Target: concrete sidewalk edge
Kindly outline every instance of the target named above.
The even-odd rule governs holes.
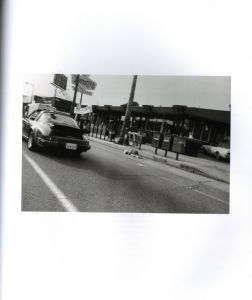
[[[203,171],[198,167],[189,163],[177,161],[175,159],[174,161],[166,158],[160,157],[156,155],[144,153],[140,153],[142,154],[140,155],[146,159],[148,159],[162,163],[163,163],[172,167],[181,169],[185,171],[203,176],[208,178],[226,183],[230,184],[229,183],[228,181],[223,179],[219,177]],[[128,148],[132,148],[131,146],[121,145],[104,140],[89,136],[90,140],[97,143],[101,143],[115,149],[122,150],[124,150]]]
[[[199,168],[189,163],[181,162],[177,161],[172,161],[168,159],[163,158],[153,155],[152,159],[155,161],[160,162],[175,168],[179,168],[185,171],[199,175],[212,179],[223,182],[229,184],[229,182],[228,181],[221,178],[205,172],[203,171]]]

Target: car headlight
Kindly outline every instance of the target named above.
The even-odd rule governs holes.
[[[89,140],[87,136],[83,134],[82,136],[83,140],[84,141],[88,143],[89,143]]]

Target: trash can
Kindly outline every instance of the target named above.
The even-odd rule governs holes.
[[[165,150],[165,156],[167,156],[167,151],[170,151],[171,150],[172,142],[172,136],[169,132],[169,134],[165,134],[163,135],[163,139],[161,147],[162,150]]]
[[[152,144],[153,134],[157,132],[155,131],[147,130],[146,132],[145,130],[146,136],[146,143]]]
[[[183,154],[185,153],[186,138],[184,137],[177,136],[173,136],[172,151],[173,152]]]
[[[138,143],[142,142],[141,143],[141,144],[145,144],[146,142],[146,136],[147,136],[145,131],[143,130],[138,130],[137,135]]]
[[[160,133],[156,132],[154,133],[153,134],[152,143],[152,147],[157,148],[161,147],[160,146],[160,135],[161,137]]]
[[[155,149],[155,154],[157,154],[157,149],[160,148],[162,140],[162,135],[160,133],[156,132],[154,132],[153,135],[152,143],[152,147],[156,148]]]

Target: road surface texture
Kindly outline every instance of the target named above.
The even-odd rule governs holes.
[[[25,140],[23,141],[22,190],[22,211],[48,211],[57,212],[61,211],[80,212],[107,212],[162,213],[229,213],[229,184],[220,182],[175,168],[147,159],[141,159],[126,155],[121,151],[101,144],[91,143],[91,150],[77,157],[69,154],[59,154],[42,151],[34,152],[28,151]]]

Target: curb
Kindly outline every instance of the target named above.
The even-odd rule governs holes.
[[[178,168],[188,172],[203,176],[212,179],[229,184],[230,184],[228,181],[213,175],[207,173],[203,171],[199,168],[194,166],[189,163],[182,162],[169,160],[169,159],[150,154],[146,155],[146,153],[141,153],[142,154],[140,155],[146,159],[148,159],[162,163],[172,167]],[[109,147],[120,150],[124,150],[130,146],[116,144],[105,140],[101,140],[97,138],[91,137],[89,135],[89,139],[94,142],[106,145]]]
[[[163,163],[170,166],[181,169],[185,171],[199,175],[212,179],[223,182],[229,184],[230,184],[229,181],[223,179],[205,172],[200,169],[201,168],[196,167],[193,165],[182,162],[177,162],[169,160],[164,158],[160,158],[153,155],[153,160],[158,162]]]

